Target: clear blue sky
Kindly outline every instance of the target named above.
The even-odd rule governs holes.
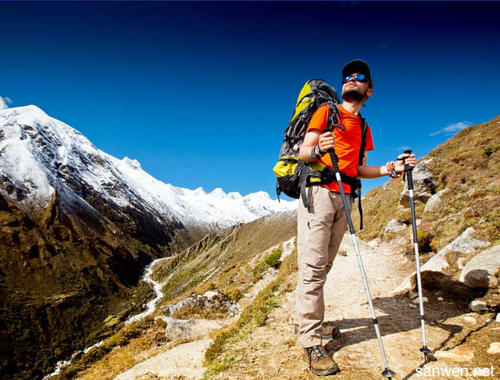
[[[145,170],[162,181],[193,189],[201,185],[208,192],[217,187],[246,194],[260,190],[268,191],[274,198],[275,181],[272,171],[298,92],[308,78],[323,78],[339,89],[341,68],[346,61],[356,58],[366,59],[372,70],[375,94],[367,103],[364,114],[372,128],[376,150],[368,155],[369,164],[384,164],[395,157],[403,147],[410,147],[421,157],[454,134],[443,129],[458,123],[482,123],[500,114],[500,3],[462,2],[458,3],[298,2],[198,2],[170,3],[94,2],[12,3],[0,2],[0,33],[2,37],[0,67],[0,96],[12,99],[11,107],[34,104],[82,132],[100,149],[119,158],[128,157],[138,159]],[[362,181],[365,191],[384,182],[386,178]]]

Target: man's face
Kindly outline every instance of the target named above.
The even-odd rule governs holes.
[[[364,82],[358,81],[352,78],[342,85],[342,98],[347,101],[353,101],[358,102],[365,101],[368,97],[372,95],[373,91],[369,86],[369,82]],[[354,74],[359,74],[357,73],[351,73]]]

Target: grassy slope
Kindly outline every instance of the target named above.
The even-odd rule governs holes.
[[[250,223],[229,228],[225,230],[209,234],[155,271],[156,279],[170,278],[164,289],[165,297],[157,308],[162,309],[165,305],[183,298],[193,292],[201,294],[210,289],[216,289],[237,301],[265,269],[269,268],[268,264],[262,265],[265,251],[296,235],[296,213],[286,213],[262,218]],[[171,341],[165,338],[166,327],[162,321],[154,322],[154,316],[161,313],[159,309],[154,315],[128,326],[116,325],[116,333],[105,340],[103,345],[84,355],[73,365],[64,369],[58,378],[67,379],[76,377],[110,379],[129,368],[138,362],[185,341]],[[260,295],[256,302],[245,312],[241,323],[247,324],[254,319],[264,321],[268,312],[272,310],[266,296]],[[217,314],[211,316],[199,310],[185,310],[178,318],[207,317],[221,317]],[[289,258],[284,268],[293,267],[295,260]],[[266,293],[276,286],[275,280]]]
[[[167,263],[156,271],[158,280],[165,280],[168,276],[168,281],[163,290],[165,295],[163,301],[167,302],[193,291],[201,293],[211,288],[216,288],[235,299],[239,298],[252,279],[253,270],[243,270],[254,255],[282,242],[296,234],[296,223],[295,214],[287,214],[265,217],[250,223],[227,229],[221,232],[208,235],[203,239],[180,254],[176,260]]]
[[[442,248],[467,228],[473,226],[478,238],[498,243],[500,226],[500,178],[500,116],[488,122],[467,128],[433,150],[428,156],[432,161],[427,165],[437,179],[436,191],[448,189],[443,198],[440,209],[434,213],[423,215],[423,204],[416,202],[417,218],[422,219],[419,229],[421,236],[430,239],[430,246],[434,252]],[[359,233],[360,237],[368,240],[378,237],[384,237],[384,228],[391,219],[395,218],[406,223],[410,222],[409,210],[398,206],[398,198],[403,188],[402,179],[393,179],[386,184],[367,193],[363,202],[365,230]],[[355,210],[353,218],[358,219]]]

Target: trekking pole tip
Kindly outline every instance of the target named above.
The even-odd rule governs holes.
[[[382,372],[382,376],[387,377],[389,379],[390,379],[395,376],[395,372],[394,372],[391,370],[387,368],[384,368],[386,369]]]
[[[424,355],[424,359],[425,363],[429,363],[427,362],[431,361],[435,360],[434,355],[433,357],[432,352],[431,350],[426,347],[428,346],[423,346],[420,350]]]
[[[424,345],[420,350],[420,351],[426,355],[431,354],[432,352],[428,347]]]

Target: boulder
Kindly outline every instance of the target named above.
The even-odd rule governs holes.
[[[475,231],[473,227],[469,227],[458,237],[442,249],[421,267],[421,271],[429,270],[434,271],[441,271],[449,266],[446,259],[446,255],[450,252],[470,253],[474,252],[476,248],[489,246],[491,243],[475,239],[472,236]]]
[[[414,198],[416,200],[426,203],[429,198],[434,194],[437,184],[437,180],[432,171],[426,166],[434,159],[430,158],[422,161],[417,164],[413,170]],[[409,207],[409,196],[408,191],[407,182],[405,182],[405,187],[402,192],[400,196],[399,203],[405,207]]]
[[[432,272],[441,273],[444,269],[450,267],[446,259],[446,255],[450,252],[470,253],[474,252],[477,247],[485,247],[491,244],[491,243],[475,239],[472,236],[475,231],[472,227],[469,227],[458,237],[442,249],[423,265],[421,267],[421,273],[428,272]],[[401,294],[406,292],[415,288],[415,278],[416,272],[413,272],[410,276],[406,277],[398,287],[393,292],[394,295]]]
[[[438,211],[441,205],[443,195],[449,190],[445,189],[444,189],[440,191],[431,196],[425,204],[424,213],[425,214],[433,213]]]
[[[165,323],[166,335],[171,339],[190,339],[203,337],[214,331],[219,329],[223,326],[216,320],[194,319],[183,320],[163,315],[155,317],[155,321]]]
[[[482,290],[471,288],[464,284],[441,272],[428,270],[421,273],[422,287],[429,290],[440,290],[442,295],[448,298],[458,298],[464,300],[471,300],[480,296],[484,293]],[[416,288],[416,275],[415,273],[405,279],[401,285],[393,291],[393,295],[398,295],[406,293],[412,298],[417,295],[413,292],[409,292]],[[416,297],[415,302],[419,300]]]
[[[403,223],[402,223],[396,219],[391,219],[387,224],[384,230],[384,233],[394,233],[398,232],[403,231],[406,229],[406,225]]]
[[[498,284],[495,274],[500,270],[500,245],[498,245],[483,251],[474,257],[466,264],[461,273],[459,280],[472,287],[479,288],[492,288],[497,286]]]
[[[214,312],[228,313],[231,317],[241,313],[240,307],[231,299],[227,295],[214,291],[209,291],[202,295],[191,294],[190,296],[176,303],[166,306],[163,310],[163,314],[166,316],[171,316],[175,313],[187,307],[193,308],[198,310],[201,312],[210,310]]]

